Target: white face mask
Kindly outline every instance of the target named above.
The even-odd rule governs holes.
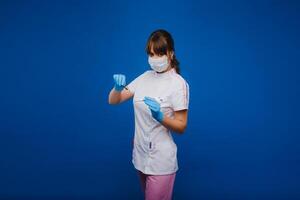
[[[156,58],[153,58],[149,56],[148,58],[148,62],[152,69],[156,71],[156,72],[160,72],[165,71],[168,67],[169,65],[168,58],[165,54],[164,56]]]

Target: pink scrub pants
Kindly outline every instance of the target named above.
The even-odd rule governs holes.
[[[138,170],[137,171],[140,179],[141,185],[145,198],[145,200],[171,200],[172,198],[173,189],[176,173],[176,172],[172,174],[166,175],[149,175],[145,174]]]

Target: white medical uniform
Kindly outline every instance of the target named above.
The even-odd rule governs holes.
[[[173,173],[178,170],[177,155],[177,147],[171,134],[170,130],[166,128],[160,123],[152,117],[150,109],[143,101],[144,97],[147,96],[157,99],[161,106],[161,110],[164,114],[166,116],[173,118],[174,116],[174,111],[188,109],[189,101],[189,84],[173,69],[163,73],[158,73],[153,70],[146,71],[127,85],[128,89],[134,94],[133,100],[135,119],[134,145],[132,153],[132,162],[135,168],[145,174],[158,175],[165,175]]]

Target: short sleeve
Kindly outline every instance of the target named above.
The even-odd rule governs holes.
[[[189,84],[183,79],[181,79],[175,88],[175,90],[172,94],[171,103],[172,101],[173,110],[176,111],[187,109],[188,109],[189,105]]]
[[[128,88],[130,92],[134,94],[136,89],[140,82],[144,77],[146,75],[147,71],[143,73],[130,82],[126,87]]]

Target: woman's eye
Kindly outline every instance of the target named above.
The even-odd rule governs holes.
[[[158,57],[163,57],[165,55],[163,54],[159,54],[149,53],[150,58],[151,57],[155,57],[153,56]]]

